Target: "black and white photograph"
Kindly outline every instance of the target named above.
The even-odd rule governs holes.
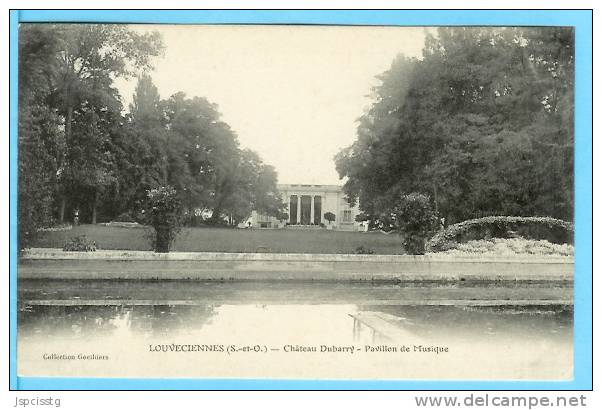
[[[320,380],[404,380],[569,381],[574,377],[575,61],[575,28],[567,26],[384,26],[341,25],[32,23],[18,25],[18,193],[17,376],[22,377]]]

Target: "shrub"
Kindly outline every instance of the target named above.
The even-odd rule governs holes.
[[[184,225],[190,227],[199,227],[207,224],[207,223],[201,215],[195,215],[194,213],[190,213],[190,214],[184,216],[182,220],[182,225]]]
[[[62,224],[58,224],[51,227],[45,228],[40,228],[36,231],[41,232],[58,232],[67,231],[73,229],[73,225],[66,223]]]
[[[428,251],[437,252],[455,248],[457,244],[480,239],[505,238],[520,237],[536,240],[546,240],[554,244],[573,243],[574,227],[572,223],[548,217],[491,216],[461,222],[450,226],[433,236],[427,245]]]
[[[147,192],[148,204],[147,212],[145,212],[147,224],[153,227],[153,231],[150,237],[152,247],[157,252],[165,253],[169,251],[171,245],[175,239],[181,228],[182,216],[182,208],[175,189],[169,186],[152,189]]]
[[[328,221],[330,225],[330,223],[335,221],[336,219],[336,215],[334,213],[330,212],[326,212],[324,215],[324,219]]]
[[[362,222],[369,221],[369,218],[367,214],[363,212],[362,212],[355,216],[355,221],[360,223]]]
[[[435,212],[432,207],[428,196],[418,193],[412,193],[401,196],[393,209],[395,227],[398,229],[403,238],[402,243],[407,253],[417,255],[425,254],[425,245],[426,241],[433,233],[437,227],[438,219]]]
[[[472,240],[465,243],[459,243],[456,248],[441,252],[446,254],[464,256],[490,254],[499,256],[508,255],[534,255],[545,256],[549,255],[570,256],[574,256],[574,246],[566,244],[561,245],[551,243],[545,240],[536,240],[521,238],[504,239],[500,238],[492,239]]]
[[[93,252],[97,250],[97,246],[95,241],[87,239],[86,235],[82,235],[77,237],[72,238],[67,242],[63,245],[63,251],[70,251],[89,252]]]
[[[358,247],[355,250],[355,254],[373,254],[376,252],[372,249],[366,248],[365,249],[363,245]]]
[[[115,222],[121,222],[132,223],[137,222],[135,218],[132,217],[130,213],[126,212],[119,215],[115,218],[112,220]]]

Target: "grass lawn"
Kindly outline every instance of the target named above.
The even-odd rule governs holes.
[[[261,252],[284,253],[314,253],[337,254],[354,253],[359,246],[372,250],[376,254],[402,254],[401,239],[395,234],[386,235],[379,232],[366,233],[323,230],[263,229],[194,228],[184,228],[174,243],[173,251],[192,252],[208,251],[221,252]],[[85,234],[88,239],[94,240],[100,249],[133,250],[151,250],[146,237],[145,229],[95,225],[80,225],[68,231],[50,232],[42,232],[33,247],[61,248],[70,238]]]

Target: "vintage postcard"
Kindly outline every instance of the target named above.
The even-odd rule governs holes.
[[[18,241],[16,371],[21,378],[134,378],[254,380],[472,381],[571,382],[575,374],[574,314],[575,242],[575,131],[576,32],[573,26],[518,25],[396,26],[261,24],[191,24],[65,23],[28,21],[18,24],[18,155]]]

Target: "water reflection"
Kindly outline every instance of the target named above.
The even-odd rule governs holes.
[[[573,309],[571,304],[519,306],[412,306],[404,296],[417,300],[443,288],[351,285],[314,285],[288,286],[265,284],[197,284],[187,287],[180,284],[139,284],[139,289],[129,283],[117,291],[115,284],[105,283],[74,291],[67,283],[53,282],[46,287],[27,282],[20,290],[20,309],[18,313],[18,370],[21,375],[119,377],[229,377],[442,379],[525,379],[554,380],[571,378],[572,374]],[[173,353],[152,351],[152,347],[160,344],[239,345],[265,346],[264,356],[242,355],[231,356],[220,352]],[[370,353],[368,348],[377,350],[383,347],[445,346],[450,354],[394,353]],[[42,359],[47,353],[60,354],[82,353],[110,357],[105,361],[65,361]],[[354,354],[335,352],[320,353],[302,352],[304,348],[313,347],[319,352],[323,346],[353,348]],[[499,296],[500,288],[488,287],[478,291]],[[555,295],[567,291],[544,286],[543,291]],[[473,292],[475,287],[456,287],[459,292]],[[501,292],[523,292],[524,288],[509,288]],[[130,298],[134,295],[144,295],[138,301]]]
[[[278,339],[285,339],[300,330],[303,339],[331,340],[345,343],[383,341],[397,341],[401,336],[426,339],[444,338],[448,340],[471,338],[475,340],[524,338],[569,341],[572,335],[572,308],[568,306],[456,307],[452,306],[362,306],[350,305],[184,305],[100,306],[27,306],[18,313],[19,338],[26,339],[35,337],[81,339],[108,337],[118,341],[120,337],[131,336],[149,338],[199,334],[206,335],[227,335],[231,338]]]
[[[171,335],[194,328],[201,328],[214,314],[214,307],[210,305],[180,306],[168,305],[155,305],[129,306],[31,306],[21,309],[18,315],[19,331],[20,337],[27,338],[43,335],[47,337],[73,338],[96,338],[108,335],[118,341],[120,336],[131,333],[147,337],[166,335]]]

